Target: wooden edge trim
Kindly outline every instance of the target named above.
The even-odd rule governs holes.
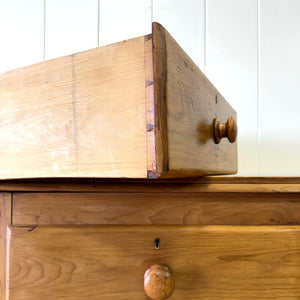
[[[209,184],[201,183],[155,183],[151,182],[145,183],[137,183],[121,182],[111,183],[107,182],[97,183],[63,183],[26,183],[0,184],[0,191],[17,192],[72,192],[119,193],[192,193],[190,192],[199,193],[277,193],[295,193],[300,194],[300,183],[296,184],[270,184],[266,183],[258,184],[236,183],[232,184],[228,183],[213,183]]]
[[[10,222],[10,223],[6,228],[6,255],[5,278],[6,282],[5,285],[5,299],[10,299],[10,290],[9,286],[10,272],[10,252],[11,236],[11,232],[12,222]]]
[[[80,224],[71,225],[67,224],[50,224],[48,225],[10,225],[8,228],[11,237],[18,235],[22,232],[25,234],[34,234],[40,231],[58,233],[60,233],[55,231],[58,229],[66,231],[81,230],[84,232],[107,232],[108,230],[111,232],[119,232],[120,230],[130,232],[132,231],[137,232],[152,232],[158,230],[174,230],[192,233],[193,232],[209,232],[242,233],[247,233],[251,232],[256,233],[262,233],[264,232],[278,234],[283,233],[294,232],[298,234],[300,230],[300,225],[263,225],[259,226],[255,225],[183,225],[170,225],[166,224],[162,225],[133,225],[124,224],[114,225],[108,225],[96,224],[92,225]]]
[[[10,232],[8,227],[12,222],[12,216],[11,203],[12,203],[11,199],[12,195],[8,193],[1,193],[0,196],[0,299],[8,299],[9,293],[8,295],[9,290],[7,285],[9,264],[8,265],[9,259],[9,254]]]
[[[171,179],[158,179],[154,180],[138,179],[110,179],[66,178],[60,179],[56,178],[21,180],[4,180],[0,181],[0,191],[3,192],[98,192],[127,193],[139,192],[146,193],[188,193],[192,192],[201,193],[300,193],[300,177],[292,177],[288,178],[282,177],[205,177],[201,178]]]
[[[159,23],[152,23],[153,51],[153,66],[154,88],[154,98],[155,136],[155,143],[156,147],[155,151],[156,155],[156,174],[149,174],[148,178],[160,177],[164,175],[168,172],[169,167],[168,158],[168,148],[167,125],[167,108],[166,85],[166,76],[167,72],[166,67],[166,53],[165,30]]]
[[[146,133],[147,155],[147,178],[156,178],[157,158],[155,148],[155,133],[154,100],[154,88],[153,67],[152,38],[152,34],[150,34],[145,36],[144,47],[144,53],[145,75],[145,85],[146,117]]]

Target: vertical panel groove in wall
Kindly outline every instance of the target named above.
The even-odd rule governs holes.
[[[97,18],[97,47],[99,47],[100,43],[100,0],[98,0],[97,15],[98,13]]]
[[[206,73],[206,51],[207,29],[207,0],[204,0],[204,12],[203,10],[204,16],[204,33],[203,31],[204,36],[203,51],[204,51],[203,64],[203,68],[205,75]]]
[[[154,12],[153,4],[153,0],[151,0],[151,25],[153,22],[153,10]]]
[[[261,174],[261,144],[260,123],[260,111],[261,113],[260,106],[260,0],[257,0],[257,135],[258,145],[257,154],[258,168],[257,172],[259,177]]]
[[[44,0],[44,14],[43,19],[44,17],[43,32],[43,59],[45,62],[46,54],[46,14],[47,0]]]

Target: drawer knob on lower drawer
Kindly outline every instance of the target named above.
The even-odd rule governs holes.
[[[216,117],[214,120],[214,139],[216,144],[219,144],[222,138],[223,138],[227,137],[230,143],[234,143],[236,141],[238,129],[236,121],[234,117],[230,116],[227,120],[227,122],[225,123],[220,123],[218,119]]]
[[[169,298],[174,291],[175,287],[175,282],[173,277],[168,267],[163,265],[155,264],[150,267],[145,273],[144,278],[144,288],[145,292],[150,299],[155,300],[163,300]]]

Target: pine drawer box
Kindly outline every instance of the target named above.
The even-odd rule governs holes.
[[[58,177],[109,177],[146,178],[194,176],[218,174],[234,174],[237,170],[236,113],[170,35],[161,25],[154,23],[152,34],[56,59],[0,74],[0,138],[2,146],[0,150],[0,179]]]

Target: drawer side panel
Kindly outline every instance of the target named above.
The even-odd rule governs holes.
[[[3,146],[0,149],[0,179],[56,177],[112,177],[147,178],[145,78],[145,38],[141,37],[51,60],[5,73],[0,75],[0,139]]]

